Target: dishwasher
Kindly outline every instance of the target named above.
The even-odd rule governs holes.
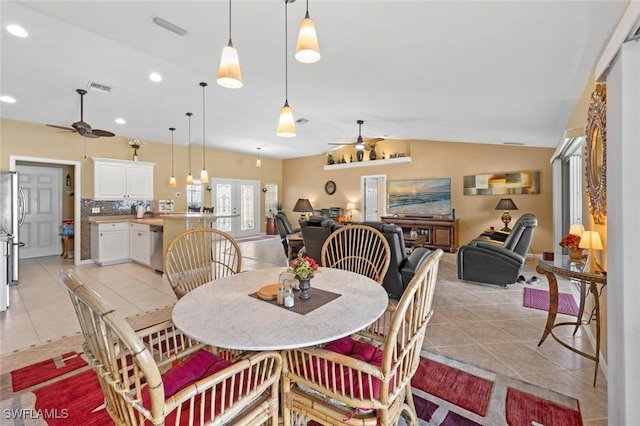
[[[163,226],[157,225],[151,225],[150,228],[151,244],[150,263],[150,267],[155,270],[159,272],[163,272],[163,262],[164,258],[163,247]]]

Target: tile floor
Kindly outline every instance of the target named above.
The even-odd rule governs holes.
[[[524,283],[511,285],[508,289],[459,281],[456,277],[455,254],[445,253],[441,263],[434,302],[434,315],[427,331],[424,347],[472,364],[533,383],[579,399],[585,425],[607,425],[607,383],[603,372],[599,371],[597,387],[591,386],[594,369],[592,362],[564,348],[549,337],[541,347],[537,346],[545,323],[546,312],[522,307]],[[86,278],[87,282],[126,316],[134,316],[172,306],[176,300],[166,280],[160,274],[133,263],[101,267],[92,264],[75,267],[72,260],[64,260],[56,256],[25,260],[21,264],[21,280],[19,285],[11,288],[11,308],[0,314],[0,373],[80,347],[81,338],[77,321],[67,294],[57,281],[58,270],[69,266]],[[242,244],[243,270],[286,265],[280,241],[276,243],[262,241]],[[573,338],[569,327],[562,335],[574,345],[591,349],[590,341],[581,329]],[[525,269],[525,277],[534,276],[535,260],[528,260]],[[559,280],[562,292],[575,292],[569,282]],[[543,280],[533,287],[545,288],[547,282]]]

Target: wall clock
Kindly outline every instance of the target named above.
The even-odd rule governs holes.
[[[327,181],[325,185],[325,191],[328,195],[332,195],[334,194],[336,190],[336,186],[335,182],[331,181]]]

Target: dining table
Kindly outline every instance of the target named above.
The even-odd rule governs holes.
[[[317,345],[348,336],[369,326],[384,313],[389,301],[387,293],[380,283],[362,275],[339,269],[320,267],[311,281],[311,297],[306,300],[298,298],[298,291],[294,292],[294,308],[287,308],[274,301],[264,300],[256,295],[263,286],[278,284],[280,274],[284,272],[283,267],[272,267],[239,273],[212,281],[190,291],[177,302],[172,313],[173,322],[184,334],[198,341],[221,348],[255,351],[260,350],[283,350]]]

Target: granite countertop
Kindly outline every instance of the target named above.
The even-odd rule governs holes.
[[[89,217],[89,222],[98,224],[109,223],[135,223],[151,225],[164,225],[164,219],[157,217],[146,217],[139,220],[135,215],[125,216],[119,215],[117,216],[93,216]]]

